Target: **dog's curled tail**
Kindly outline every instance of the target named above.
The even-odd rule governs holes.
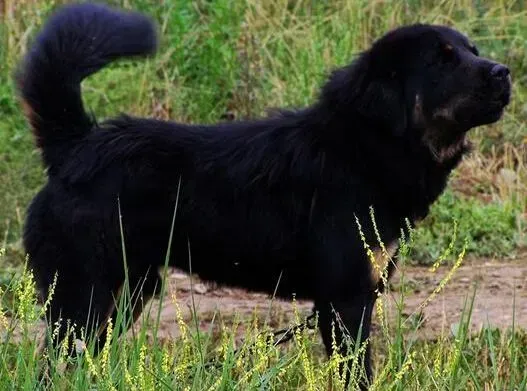
[[[145,56],[155,52],[157,45],[157,36],[153,22],[142,14],[117,10],[101,5],[84,3],[64,6],[51,17],[37,37],[28,52],[16,77],[17,84],[25,113],[33,130],[37,146],[42,149],[45,163],[50,167],[59,163],[60,155],[74,143],[86,135],[94,125],[92,119],[84,109],[81,93],[81,83],[83,79],[99,70],[114,60],[122,57]]]

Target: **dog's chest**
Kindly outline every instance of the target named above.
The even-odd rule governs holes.
[[[393,241],[385,245],[384,248],[380,247],[376,247],[372,249],[372,252],[368,258],[371,264],[370,271],[371,269],[370,275],[373,285],[376,286],[382,282],[383,278],[389,277],[389,262],[395,261],[394,258],[398,250],[399,246],[398,240],[393,240]]]

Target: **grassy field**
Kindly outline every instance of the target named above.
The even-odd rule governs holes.
[[[471,36],[482,54],[505,63],[511,68],[514,83],[513,100],[504,117],[498,124],[477,129],[471,136],[475,151],[454,174],[448,190],[434,206],[431,214],[416,231],[406,261],[430,266],[450,247],[446,262],[455,267],[458,256],[466,249],[466,256],[505,259],[520,254],[526,244],[527,188],[527,76],[527,7],[523,1],[428,0],[324,0],[197,0],[126,0],[110,2],[149,13],[160,25],[161,46],[157,56],[147,61],[117,63],[83,83],[86,105],[100,118],[122,112],[195,123],[260,116],[271,107],[298,107],[312,102],[330,69],[345,64],[390,28],[417,21],[451,25]],[[197,333],[191,324],[181,323],[182,339],[163,345],[151,343],[142,332],[122,344],[110,343],[101,357],[92,360],[88,352],[72,363],[72,369],[64,372],[65,355],[54,351],[49,376],[56,389],[278,389],[325,389],[339,357],[326,362],[317,335],[303,334],[285,348],[268,347],[259,335],[263,323],[254,319],[240,319],[247,333],[240,351],[234,353],[235,327],[230,324],[205,334]],[[41,0],[4,0],[0,2],[0,187],[0,249],[0,284],[3,310],[0,314],[0,335],[4,340],[0,348],[0,388],[33,389],[39,383],[37,367],[42,365],[32,330],[42,310],[35,304],[31,275],[21,273],[25,257],[20,239],[26,205],[44,180],[44,173],[13,90],[12,75],[30,40],[54,7],[65,1]],[[464,326],[470,313],[470,301],[456,331],[430,342],[414,338],[402,313],[378,335],[375,349],[376,389],[519,390],[526,389],[527,337],[523,331],[486,329],[473,336]],[[221,358],[221,365],[210,367],[205,364],[212,357]],[[457,224],[455,241],[451,242],[455,220]],[[353,353],[348,359],[358,360]]]

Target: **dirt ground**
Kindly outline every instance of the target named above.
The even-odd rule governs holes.
[[[400,299],[401,276],[404,277],[406,287],[403,314],[422,321],[419,332],[422,337],[435,338],[443,331],[450,332],[459,321],[466,301],[470,301],[475,288],[476,292],[471,319],[472,331],[477,331],[481,326],[488,325],[501,328],[511,327],[514,316],[515,327],[527,328],[527,254],[515,260],[498,261],[494,260],[480,260],[466,261],[455,273],[444,289],[423,308],[420,307],[449,272],[449,267],[443,267],[432,273],[429,268],[404,266],[404,271],[398,270],[391,281],[392,288],[386,298],[388,318],[395,316],[395,302]],[[188,275],[174,271],[169,278],[169,297],[175,292],[185,320],[191,319],[192,309],[192,295],[200,327],[206,330],[210,328],[212,319],[233,317],[234,312],[241,316],[251,316],[256,310],[261,319],[270,319],[271,326],[286,326],[293,323],[293,304],[289,301],[271,300],[268,295],[249,293],[243,290],[207,285],[192,277],[193,295],[191,293],[191,281]],[[168,297],[161,309],[161,324],[158,336],[163,339],[177,337],[179,331],[176,321],[176,307]],[[308,315],[312,308],[312,302],[299,302],[297,307],[301,315]],[[150,314],[157,315],[158,303],[154,302]]]
[[[466,260],[442,290],[424,308],[422,305],[450,271],[449,267],[441,267],[435,273],[424,267],[405,266],[403,270],[397,270],[390,283],[391,287],[385,298],[385,309],[389,320],[395,316],[397,303],[401,295],[401,278],[404,278],[405,291],[403,317],[414,319],[405,323],[411,325],[420,324],[416,337],[435,339],[443,332],[445,336],[453,330],[460,319],[465,303],[470,300],[476,288],[471,319],[472,332],[477,332],[480,327],[487,325],[504,329],[511,326],[514,318],[516,328],[527,329],[527,254],[512,260]],[[291,301],[273,300],[267,295],[247,292],[243,290],[205,284],[195,278],[174,270],[169,274],[167,294],[161,308],[159,329],[157,335],[159,340],[167,340],[177,338],[179,334],[174,301],[174,293],[183,318],[190,327],[196,323],[191,321],[194,306],[201,330],[219,331],[220,319],[227,325],[232,324],[236,313],[238,319],[251,316],[256,313],[260,321],[264,321],[275,329],[282,328],[295,324],[294,307]],[[146,305],[151,309],[144,312],[132,329],[137,330],[143,321],[152,326],[156,321],[159,308],[159,299]],[[296,306],[300,317],[310,315],[313,303],[307,301],[297,301]],[[43,337],[45,326],[44,322],[38,322],[35,331]],[[379,331],[378,318],[374,316],[374,333]],[[243,339],[243,326],[237,332],[239,338]],[[15,340],[18,333],[15,329]]]

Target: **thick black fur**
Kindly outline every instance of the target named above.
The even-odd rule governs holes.
[[[383,242],[397,242],[407,217],[413,223],[426,216],[430,206],[444,189],[449,175],[466,152],[465,133],[473,127],[497,121],[509,100],[510,84],[507,67],[480,57],[464,35],[446,27],[426,25],[407,26],[390,32],[348,66],[334,72],[314,105],[258,120],[198,126],[122,116],[97,124],[83,109],[80,81],[118,57],[153,54],[156,46],[156,31],[147,17],[87,4],[64,7],[53,16],[35,41],[18,75],[21,96],[48,171],[48,181],[30,205],[23,239],[43,297],[57,272],[58,279],[49,320],[71,319],[78,325],[102,326],[125,279],[118,204],[121,212],[130,285],[141,285],[144,298],[150,298],[159,284],[158,267],[164,264],[175,205],[179,197],[170,265],[197,273],[204,279],[264,292],[273,292],[278,282],[278,296],[314,299],[324,343],[331,354],[331,324],[337,312],[352,339],[356,337],[362,320],[361,341],[369,337],[371,314],[379,281],[372,279],[372,266],[365,253],[355,220],[359,219],[369,245],[377,246],[368,210],[373,206]],[[367,378],[371,377],[368,348],[365,367]],[[344,333],[337,327],[337,343],[343,342]]]

